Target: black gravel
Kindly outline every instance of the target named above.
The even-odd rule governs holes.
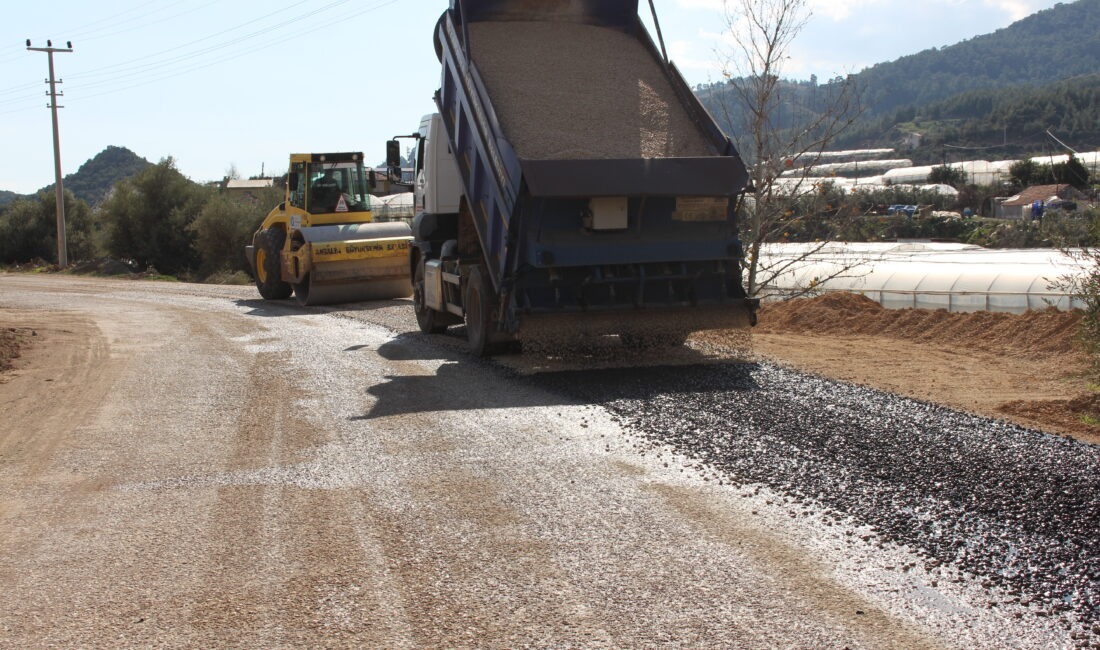
[[[540,386],[609,409],[627,430],[655,448],[670,447],[724,480],[741,485],[763,484],[802,503],[812,503],[856,524],[871,527],[880,540],[906,546],[925,558],[925,565],[937,572],[954,568],[1043,615],[1068,615],[1088,630],[1100,627],[1100,447],[1046,434],[869,389],[819,378],[767,365],[729,364],[723,365],[597,370],[544,374],[531,379]]]

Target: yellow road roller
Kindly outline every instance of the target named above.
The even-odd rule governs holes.
[[[412,238],[410,226],[402,221],[376,223],[371,212],[368,177],[364,170],[362,153],[291,154],[284,201],[267,215],[246,251],[260,295],[267,300],[287,299],[293,294],[302,306],[407,297],[412,294],[408,257]]]

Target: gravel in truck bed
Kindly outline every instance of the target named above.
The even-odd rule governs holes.
[[[942,573],[945,581],[968,575],[984,587],[997,590],[1005,602],[1057,620],[1074,634],[1078,647],[1100,647],[1100,447],[1050,435],[873,390],[762,364],[734,363],[721,365],[570,371],[537,376],[539,385],[609,409],[648,449],[667,449],[697,461],[700,468],[736,485],[764,486],[872,531],[882,542],[905,546],[924,559],[926,569]]]
[[[565,22],[477,22],[468,24],[471,55],[489,93],[502,128],[521,159],[612,159],[715,156],[715,149],[681,105],[659,62],[636,37],[613,29]]]

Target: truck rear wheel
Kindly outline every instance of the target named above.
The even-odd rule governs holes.
[[[267,228],[258,233],[255,240],[255,258],[256,286],[261,296],[268,300],[278,300],[288,298],[292,292],[292,286],[281,279],[280,264],[280,256],[286,237],[286,232],[278,228]]]
[[[429,307],[425,303],[425,290],[426,260],[421,256],[417,263],[413,280],[413,300],[416,319],[421,332],[429,334],[438,334],[444,332],[447,328],[447,324],[440,322],[442,314]]]
[[[493,321],[493,308],[492,291],[484,271],[480,266],[475,266],[468,277],[463,300],[466,314],[466,326],[469,349],[475,356],[482,357],[492,355],[495,351],[495,347],[491,340]]]

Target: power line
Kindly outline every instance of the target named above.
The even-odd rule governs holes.
[[[110,21],[152,4],[157,4],[160,0],[148,0],[135,7],[83,24],[84,28]],[[22,55],[26,54],[22,47],[17,45],[12,45],[8,46],[0,46],[0,53],[11,51],[20,50],[19,54]],[[74,37],[79,39],[83,34],[78,30],[66,30],[70,35],[70,41]],[[11,57],[13,58],[0,59],[1,64],[19,57]],[[45,40],[46,36],[35,40]]]
[[[139,72],[189,60],[224,48],[237,45],[244,41],[269,34],[271,32],[326,11],[350,1],[351,0],[336,0],[329,4],[314,10],[294,16],[278,24],[254,31],[239,37],[212,45],[200,50],[158,61],[149,59],[190,46],[233,31],[270,17],[306,2],[302,1],[266,15],[187,43],[140,58],[104,67],[94,71],[70,75],[70,79],[83,79],[87,77],[110,75],[112,79],[84,84],[84,87],[106,83]],[[139,61],[143,63],[111,72],[105,72],[113,68],[119,68]]]
[[[157,62],[146,63],[110,73],[106,71],[141,59],[106,66],[83,74],[69,75],[70,82],[76,79],[108,74],[108,78],[83,84],[71,83],[69,89],[87,89],[108,86],[103,92],[80,96],[80,100],[108,95],[169,79],[224,63],[235,55],[224,56],[213,62],[187,66],[181,69],[145,78],[135,83],[120,85],[133,78],[134,73],[186,62],[226,48],[240,46],[242,42],[264,36],[270,36],[276,31],[331,10],[351,0],[337,0],[319,8],[293,16],[276,24],[254,31],[235,39],[218,43],[202,49]],[[158,53],[163,54],[176,51],[264,20],[307,2],[303,0],[251,20]],[[363,9],[319,24],[311,28],[295,30],[295,36],[303,36],[377,10],[401,0],[383,0]],[[0,105],[26,103],[33,100],[33,95],[0,99]],[[249,53],[285,44],[284,41],[275,40],[270,43],[247,49]],[[0,112],[3,115],[31,110],[32,106],[27,106]],[[29,87],[25,85],[11,88],[0,92],[10,94]]]
[[[268,36],[288,25],[297,24],[302,20],[345,3],[350,0],[339,0],[319,9],[296,16],[278,24],[247,34],[232,41],[220,43],[192,53],[173,58],[157,64],[151,64],[132,68],[112,78],[89,82],[89,84],[73,84],[72,88],[85,89],[122,84],[130,78],[139,77],[135,73],[140,68],[160,68],[166,65],[184,63],[227,47],[240,46],[244,41],[263,36]],[[88,99],[143,86],[184,75],[213,66],[226,64],[226,58],[222,57],[207,63],[202,63],[148,77],[144,77],[130,85],[113,88],[81,97],[81,99]],[[386,0],[374,4],[367,8],[314,26],[307,30],[297,30],[294,35],[302,36],[321,30],[333,25],[382,8],[400,0]],[[285,46],[284,42],[274,41],[265,45],[249,48],[248,53],[259,52],[271,47]]]

